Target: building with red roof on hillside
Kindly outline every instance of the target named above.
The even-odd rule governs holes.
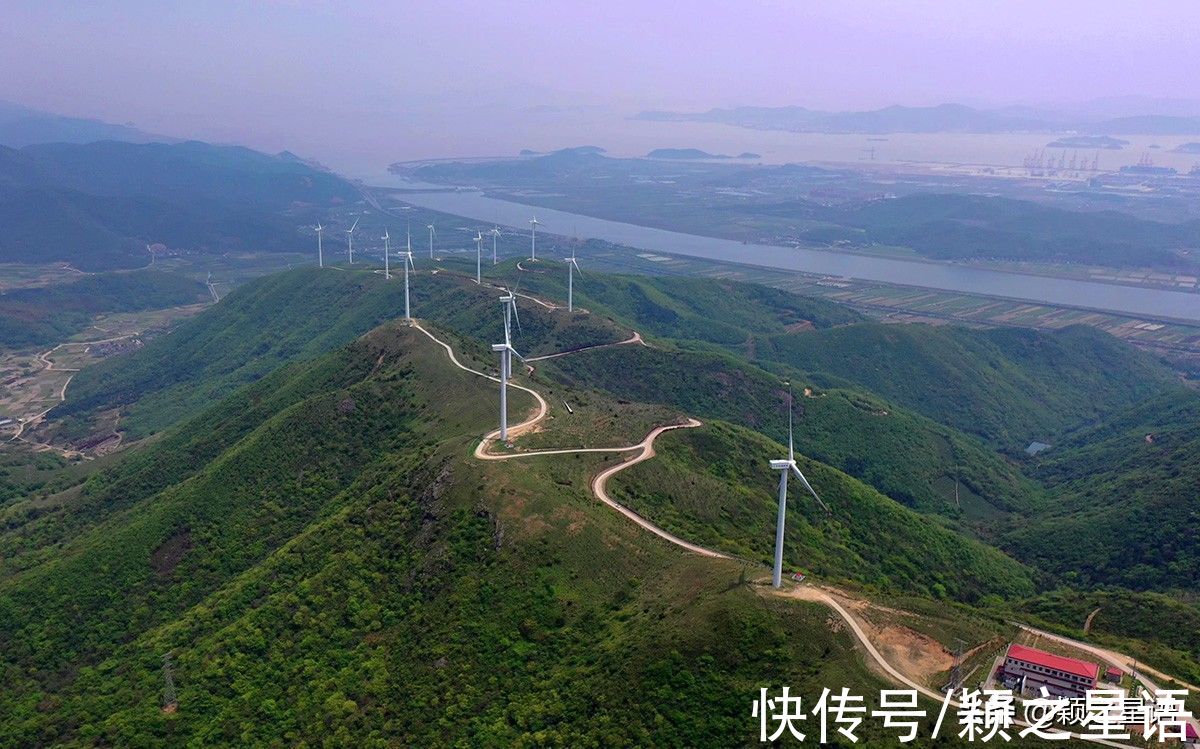
[[[1043,686],[1052,696],[1078,697],[1095,688],[1100,674],[1099,664],[1059,655],[1014,643],[1009,646],[1002,668],[1002,673],[1006,683],[1012,683],[1023,693],[1037,694]]]

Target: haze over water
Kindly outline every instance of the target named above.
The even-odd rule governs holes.
[[[499,200],[473,191],[446,192],[406,193],[406,202],[456,215],[512,227],[524,227],[530,216],[536,214],[547,232],[570,232],[619,244],[708,259],[945,290],[1002,297],[1152,317],[1200,321],[1200,295],[1079,280],[1028,275],[960,266],[757,244],[680,233]],[[404,181],[393,179],[393,184],[402,185]]]

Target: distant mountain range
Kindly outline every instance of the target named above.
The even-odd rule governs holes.
[[[135,143],[158,142],[174,142],[178,140],[145,132],[130,124],[113,124],[96,119],[76,118],[37,110],[0,100],[0,145],[16,148],[43,143],[86,143],[103,140],[109,140]]]
[[[316,210],[336,202],[358,198],[354,186],[287,153],[274,156],[239,147],[219,146],[194,141],[172,144],[101,141],[85,144],[53,143],[30,145],[18,150],[0,147],[0,262],[68,262],[85,271],[137,267],[147,263],[146,245],[157,243],[186,251],[293,250],[299,240],[296,225],[308,221]]]
[[[1056,133],[1076,132],[1100,135],[1125,134],[1176,135],[1200,133],[1200,116],[1165,115],[1161,114],[1124,116],[1095,119],[1074,114],[1022,107],[1010,107],[999,109],[979,109],[959,104],[948,103],[929,107],[891,106],[876,110],[831,112],[809,109],[799,106],[771,107],[740,107],[699,112],[642,111],[634,119],[657,121],[713,122],[754,129],[825,133],[862,133],[866,134],[959,132],[968,133],[1040,132]]]

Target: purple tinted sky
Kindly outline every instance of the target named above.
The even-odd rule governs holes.
[[[273,150],[285,147],[349,165],[415,153],[395,144],[410,139],[431,153],[482,153],[488,144],[481,119],[519,129],[522,109],[541,103],[568,106],[592,105],[625,115],[647,107],[702,108],[743,104],[850,108],[957,101],[978,104],[1071,102],[1122,94],[1200,99],[1199,3],[1050,0],[819,2],[474,2],[198,2],[7,0],[0,30],[0,98],[68,114],[134,122],[145,129],[175,135],[235,141]]]

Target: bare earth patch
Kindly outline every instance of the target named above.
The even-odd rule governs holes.
[[[159,576],[167,576],[171,574],[192,547],[192,543],[189,529],[184,529],[169,538],[161,544],[151,553],[150,560],[152,567]]]

